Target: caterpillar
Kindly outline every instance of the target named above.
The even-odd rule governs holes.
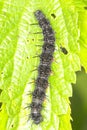
[[[43,11],[38,10],[34,12],[34,14],[37,20],[39,25],[42,30],[43,35],[43,39],[44,43],[42,47],[42,51],[40,57],[40,63],[38,69],[38,75],[35,81],[35,88],[33,92],[32,93],[32,100],[30,106],[30,117],[33,121],[34,124],[39,124],[43,121],[43,117],[41,113],[43,106],[44,99],[46,98],[46,90],[48,86],[48,79],[50,75],[51,71],[51,66],[53,59],[53,55],[55,48],[55,34],[51,26],[49,21],[42,12]]]

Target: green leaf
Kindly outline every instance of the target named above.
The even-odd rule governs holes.
[[[87,13],[87,10],[84,9],[84,12],[80,11],[82,12],[79,12],[79,20],[80,34],[80,40],[79,38],[80,45],[80,53],[79,54],[81,61],[82,66],[85,68],[85,69],[87,73],[87,36],[86,38],[87,32],[87,21],[86,17]]]
[[[61,1],[55,0],[36,0],[38,1],[33,0],[29,1],[30,0],[4,0],[0,0],[0,88],[2,91],[0,95],[0,101],[2,104],[0,115],[0,129],[3,130],[39,130],[67,130],[71,130],[70,117],[70,113],[69,99],[72,95],[72,88],[71,83],[76,83],[76,77],[75,72],[81,69],[79,54],[81,55],[81,51],[80,46],[78,42],[79,38],[78,27],[78,12],[74,3],[70,0],[59,0]],[[55,44],[56,47],[54,55],[54,60],[52,64],[52,73],[49,79],[49,86],[47,90],[48,101],[47,98],[44,102],[44,106],[45,110],[43,109],[42,113],[45,120],[39,125],[34,125],[31,120],[27,121],[29,117],[30,111],[29,109],[25,109],[30,102],[32,97],[28,95],[34,88],[34,83],[32,84],[29,82],[35,82],[32,80],[37,78],[37,71],[33,71],[39,64],[39,58],[34,58],[34,56],[41,53],[41,48],[35,45],[43,45],[43,41],[37,40],[43,38],[43,34],[33,34],[42,30],[38,25],[34,26],[30,24],[37,23],[37,20],[35,19],[34,12],[39,9],[42,11],[46,16],[49,20],[55,32],[56,41]],[[61,45],[67,49],[68,53],[67,55],[63,54],[60,49]],[[52,17],[52,14],[55,14],[56,18]],[[83,60],[82,65],[84,60],[81,58]]]

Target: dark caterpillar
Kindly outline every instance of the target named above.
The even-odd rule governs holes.
[[[37,10],[34,14],[36,18],[38,21],[39,26],[41,27],[44,38],[43,37],[44,43],[42,47],[42,52],[40,56],[40,63],[38,69],[38,76],[35,82],[35,89],[32,93],[32,101],[30,105],[31,111],[30,116],[33,121],[34,124],[38,124],[43,121],[43,118],[41,113],[43,106],[43,104],[42,106],[44,100],[46,96],[46,89],[48,86],[48,77],[50,76],[51,70],[51,64],[53,59],[53,55],[55,48],[55,39],[54,32],[48,20],[49,19],[46,19],[43,13],[39,10]]]

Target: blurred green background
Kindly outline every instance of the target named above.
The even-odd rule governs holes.
[[[72,126],[72,130],[87,130],[87,74],[86,74],[84,69],[82,67],[81,71],[80,71],[76,73],[77,77],[76,84],[72,85],[73,87],[73,95],[70,99],[71,103],[71,109],[72,115],[71,113],[72,118],[72,122],[71,120]]]

